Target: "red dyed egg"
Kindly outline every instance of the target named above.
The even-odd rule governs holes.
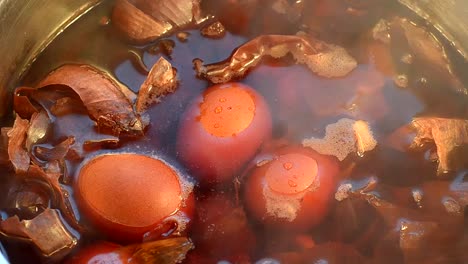
[[[227,195],[221,194],[217,194],[198,200],[196,205],[197,209],[197,215],[194,221],[192,237],[197,249],[202,255],[219,260],[224,259],[232,260],[239,256],[249,255],[255,251],[256,239],[254,234],[248,223],[248,220],[242,207],[235,205],[234,200]]]
[[[129,255],[124,252],[120,251],[121,246],[107,242],[102,242],[85,248],[81,250],[75,255],[69,259],[66,263],[71,264],[94,264],[98,263],[103,264],[109,263],[116,264],[123,264],[128,263]]]
[[[278,150],[273,155],[273,159],[266,163],[253,169],[245,182],[244,191],[244,196],[247,209],[254,217],[268,225],[272,225],[286,229],[302,231],[320,223],[326,215],[336,185],[338,170],[337,161],[333,157],[321,155],[309,149],[298,147],[290,147]]]
[[[111,238],[119,241],[130,242],[140,242],[145,234],[150,234],[163,225],[168,218],[176,214],[180,214],[191,217],[193,209],[193,196],[190,183],[184,179],[170,166],[161,160],[139,154],[114,154],[98,156],[86,163],[79,172],[76,188],[80,208],[87,218],[101,231]]]
[[[190,170],[203,182],[221,182],[229,180],[247,161],[253,157],[260,146],[271,134],[271,116],[267,105],[262,96],[251,88],[239,83],[229,83],[211,87],[201,96],[194,101],[185,114],[180,126],[177,145],[179,157]]]

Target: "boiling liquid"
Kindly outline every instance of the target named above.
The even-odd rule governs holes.
[[[369,46],[376,44],[372,39],[359,39],[347,47],[359,61],[358,67],[347,77],[335,79],[326,79],[314,75],[304,66],[296,65],[287,59],[277,61],[268,59],[251,71],[241,82],[249,85],[258,91],[266,98],[272,111],[275,138],[298,143],[305,137],[323,137],[325,126],[345,117],[363,119],[369,122],[378,140],[384,138],[396,129],[410,122],[413,117],[424,112],[438,112],[450,98],[434,98],[426,95],[422,96],[412,93],[410,89],[401,88],[396,85],[393,75],[380,67],[382,56],[378,56],[373,59],[369,55]],[[142,64],[149,68],[163,55],[176,68],[180,83],[176,92],[165,97],[162,102],[151,107],[148,112],[151,118],[151,123],[143,138],[135,140],[124,140],[118,149],[107,149],[87,153],[87,158],[101,153],[126,151],[162,156],[170,160],[176,160],[175,142],[179,119],[191,99],[199,95],[210,85],[207,81],[197,78],[192,63],[193,58],[201,58],[206,63],[218,62],[230,56],[234,49],[250,39],[228,32],[224,38],[215,40],[202,37],[198,29],[186,30],[189,34],[188,41],[180,41],[175,35],[164,38],[175,44],[171,55],[155,52],[157,45],[138,47],[125,44],[116,33],[109,22],[111,3],[105,2],[64,31],[37,59],[23,80],[22,85],[33,86],[52,70],[67,63],[91,64],[109,73],[136,93],[146,77]],[[358,161],[349,178],[358,181],[373,176],[379,178],[381,183],[396,186],[417,187],[425,181],[436,178],[436,164],[420,153],[400,152],[380,142],[376,150],[362,157],[354,156],[341,164],[343,169]],[[336,205],[346,210],[334,210],[328,219],[311,233],[318,243],[338,239],[355,245],[364,255],[372,253],[372,244],[364,238],[367,226],[373,226],[372,236],[384,235],[384,229],[374,209],[364,203],[347,202]],[[259,241],[258,251],[254,257],[265,257],[269,253],[264,251],[278,244],[282,234],[272,234],[253,224]],[[12,263],[39,261],[34,257],[26,257],[24,253],[18,254],[20,245],[9,242],[7,246]],[[359,210],[359,216],[347,223],[335,222],[340,212],[351,212]],[[462,107],[453,107],[449,114],[455,116],[463,116],[465,109],[462,102]],[[69,174],[75,175],[80,162],[69,162]],[[84,244],[97,240],[99,236],[83,236]],[[2,195],[8,194],[9,182],[2,184]],[[350,225],[354,225],[351,233],[341,234],[339,230],[348,230]],[[75,120],[90,122],[85,114]],[[401,254],[390,257],[397,262],[401,261]],[[202,196],[206,194],[204,190],[198,190],[197,195]],[[369,214],[363,217],[363,211]],[[3,177],[9,176],[2,172]],[[353,209],[345,208],[350,205]]]

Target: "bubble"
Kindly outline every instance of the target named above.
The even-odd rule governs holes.
[[[412,54],[406,53],[408,54],[404,54],[401,59],[402,62],[406,64],[412,64],[413,62],[413,58]]]
[[[293,168],[293,164],[290,162],[287,162],[283,163],[283,165],[284,169],[289,170]]]
[[[216,114],[220,114],[222,112],[223,108],[220,106],[216,106],[218,107],[215,107],[214,111]]]
[[[324,259],[320,259],[316,261],[315,260],[314,264],[327,264],[330,263],[326,260]]]
[[[444,197],[442,200],[442,204],[443,204],[445,208],[448,213],[456,214],[460,214],[462,212],[462,208],[458,202],[452,198],[450,197]]]
[[[233,85],[229,85],[222,89],[214,87],[211,91],[204,96],[203,102],[200,106],[201,119],[200,120],[206,131],[217,137],[229,137],[234,133],[241,132],[249,126],[253,120],[254,115],[254,111],[248,111],[247,108],[251,107],[255,109],[255,103],[248,92],[244,88]],[[213,128],[216,122],[221,125],[218,130]],[[219,101],[224,99],[229,100],[229,104],[220,102]]]
[[[297,183],[294,181],[290,179],[289,181],[288,179],[288,185],[291,187],[297,187]]]
[[[400,75],[399,75],[394,78],[394,82],[398,87],[402,88],[406,88],[408,85],[408,77],[406,75],[402,74]]]
[[[220,127],[219,123],[215,123],[214,126],[214,128],[219,128]]]
[[[340,185],[336,193],[335,194],[335,199],[338,201],[342,201],[348,198],[349,196],[350,191],[352,190],[352,185],[349,183],[344,184]]]
[[[422,207],[421,202],[423,198],[423,191],[421,189],[415,188],[413,189],[412,190],[412,195],[414,200],[418,206],[419,207],[421,208]]]
[[[258,261],[254,263],[257,264],[280,264],[280,261],[276,260],[277,259],[268,258],[264,258],[259,260]]]
[[[293,194],[304,191],[312,185],[315,180],[315,177],[317,173],[317,164],[315,160],[306,156],[298,154],[288,154],[280,156],[277,160],[276,159],[266,171],[265,175],[268,186],[274,191],[284,194]],[[291,161],[294,160],[294,163]]]
[[[219,101],[220,102],[222,103],[227,101],[227,99],[223,97],[224,98],[220,98]]]

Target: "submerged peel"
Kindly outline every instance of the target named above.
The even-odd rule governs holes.
[[[74,159],[80,159],[84,157],[86,151],[98,148],[98,147],[115,146],[119,143],[119,138],[115,136],[96,131],[94,122],[85,115],[80,115],[74,114],[72,115],[67,115],[57,118],[54,128],[54,133],[56,137],[67,138],[73,137],[75,142],[70,147],[67,158]]]
[[[444,84],[449,86],[449,88],[456,92],[464,95],[468,95],[468,90],[454,73],[453,71],[452,64],[447,55],[445,48],[435,36],[427,30],[422,27],[418,26],[406,18],[396,17],[389,23],[392,42],[397,43],[403,41],[407,42],[409,49],[413,53],[415,58],[424,66],[426,78],[430,78],[436,76],[444,80]],[[403,39],[396,38],[401,35]]]
[[[5,220],[0,222],[0,231],[6,235],[29,240],[40,250],[43,255],[49,257],[53,255],[68,253],[73,247],[77,245],[77,239],[66,227],[62,220],[58,211],[51,209],[46,209],[46,210],[31,220],[21,220],[16,216],[8,218]]]
[[[134,43],[141,44],[150,42],[168,33],[173,28],[171,24],[166,22],[160,22],[156,21],[151,17],[136,7],[127,0],[117,0],[112,13],[112,23],[122,34],[126,36],[128,40]]]
[[[32,90],[32,88],[26,87],[19,87],[15,90],[14,94],[13,101],[14,110],[21,118],[28,119],[35,113],[39,112],[39,109],[33,104],[28,96],[22,95],[19,93],[23,90],[30,91]]]
[[[40,140],[44,139],[46,135],[50,125],[50,121],[49,117],[46,112],[47,111],[42,111],[33,114],[30,120],[30,124],[27,131],[27,136],[25,144],[26,149],[30,152],[34,144],[38,143]]]
[[[468,145],[468,120],[460,119],[441,118],[433,117],[421,117],[419,118],[414,118],[412,124],[416,130],[417,134],[411,147],[417,147],[428,141],[432,141],[435,143],[437,150],[437,154],[439,162],[438,167],[438,174],[442,174],[456,169],[457,165],[453,163],[452,154],[456,148]]]
[[[151,16],[154,20],[158,22],[163,21],[168,23],[176,27],[184,26],[192,22],[194,15],[193,11],[195,7],[199,5],[199,1],[189,0],[133,0],[134,5],[145,13]]]
[[[8,131],[12,129],[11,127],[2,127],[0,131],[0,165],[5,165],[10,163],[9,159],[8,150]]]
[[[60,161],[64,160],[73,144],[75,143],[75,138],[73,137],[68,137],[57,145],[51,148],[41,147],[43,146],[37,146],[33,149],[33,153],[32,154],[41,160],[49,162],[54,161]]]
[[[463,207],[463,200],[466,196],[467,191],[466,186],[461,186],[459,182],[454,182],[451,187],[446,181],[432,181],[424,183],[421,187],[421,196],[414,201],[414,206],[421,202],[424,206],[420,208],[398,202],[385,200],[385,194],[392,193],[397,196],[408,198],[413,189],[380,184],[374,176],[359,182],[353,181],[342,183],[334,197],[340,202],[346,199],[357,201],[364,201],[374,208],[386,227],[387,233],[382,239],[387,243],[392,243],[400,249],[406,261],[410,263],[427,263],[436,258],[445,263],[451,262],[456,251],[464,252],[464,247],[457,247],[461,239],[460,232],[464,227],[463,211],[455,213],[450,211],[445,208],[446,212],[440,211],[443,201],[449,198]],[[461,189],[465,189],[463,194],[452,188],[456,186]],[[353,207],[353,213],[360,214],[358,207]],[[387,257],[387,251],[383,257]],[[430,248],[431,252],[426,251]],[[431,213],[426,210],[430,209]]]
[[[60,209],[60,211],[69,224],[70,224],[80,232],[82,228],[79,223],[75,215],[69,199],[69,194],[67,190],[65,190],[59,182],[59,180],[61,173],[57,171],[51,169],[46,172],[42,168],[38,166],[33,164],[29,168],[28,172],[21,176],[25,179],[34,179],[45,183],[50,186],[53,192],[55,200],[54,202],[56,207]]]
[[[139,245],[133,246],[127,246],[121,250],[127,250],[133,252],[132,257],[137,263],[158,263],[165,264],[180,263],[185,259],[186,255],[190,250],[194,248],[194,244],[188,238],[184,237],[178,237],[166,239],[143,243]]]
[[[196,0],[155,0],[151,1],[147,0],[117,0],[112,13],[113,25],[130,41],[137,44],[143,44],[151,42],[167,34],[192,23],[200,23],[204,20],[201,14],[200,7],[200,1]]]
[[[69,114],[87,114],[86,108],[85,108],[83,104],[79,99],[79,98],[68,97],[64,97],[59,99],[55,100],[55,104],[50,107],[50,111],[54,116],[58,117],[63,116]]]
[[[24,146],[26,141],[28,128],[29,128],[29,121],[21,118],[19,115],[17,115],[12,129],[7,132],[8,140],[8,153],[9,159],[14,168],[16,173],[27,173],[30,163],[30,158],[28,153]]]
[[[255,38],[239,47],[228,60],[208,65],[202,65],[202,60],[195,60],[194,63],[198,76],[203,77],[214,83],[224,83],[237,78],[244,76],[249,69],[259,64],[264,56],[270,56],[274,58],[280,58],[285,56],[290,53],[299,64],[305,64],[313,72],[320,76],[331,78],[344,76],[351,72],[357,65],[356,60],[350,56],[344,48],[333,44],[329,44],[304,34],[296,35],[263,35]]]

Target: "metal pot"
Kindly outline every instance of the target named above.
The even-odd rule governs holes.
[[[26,1],[10,0],[0,0],[0,52],[2,59],[0,66],[0,120],[8,116],[10,107],[9,102],[9,94],[35,59],[54,39],[58,35],[68,26],[81,16],[104,0],[30,0]],[[464,58],[468,60],[468,1],[464,0],[398,0],[404,5],[426,20],[430,21],[441,34],[446,37]],[[0,253],[0,264],[6,262]]]
[[[103,0],[30,0],[26,1],[8,0],[0,0],[0,53],[2,57],[2,63],[0,63],[0,120],[7,115],[10,108],[8,102],[9,92],[13,89],[39,53],[43,51],[52,40],[68,26],[85,13],[101,2]]]

